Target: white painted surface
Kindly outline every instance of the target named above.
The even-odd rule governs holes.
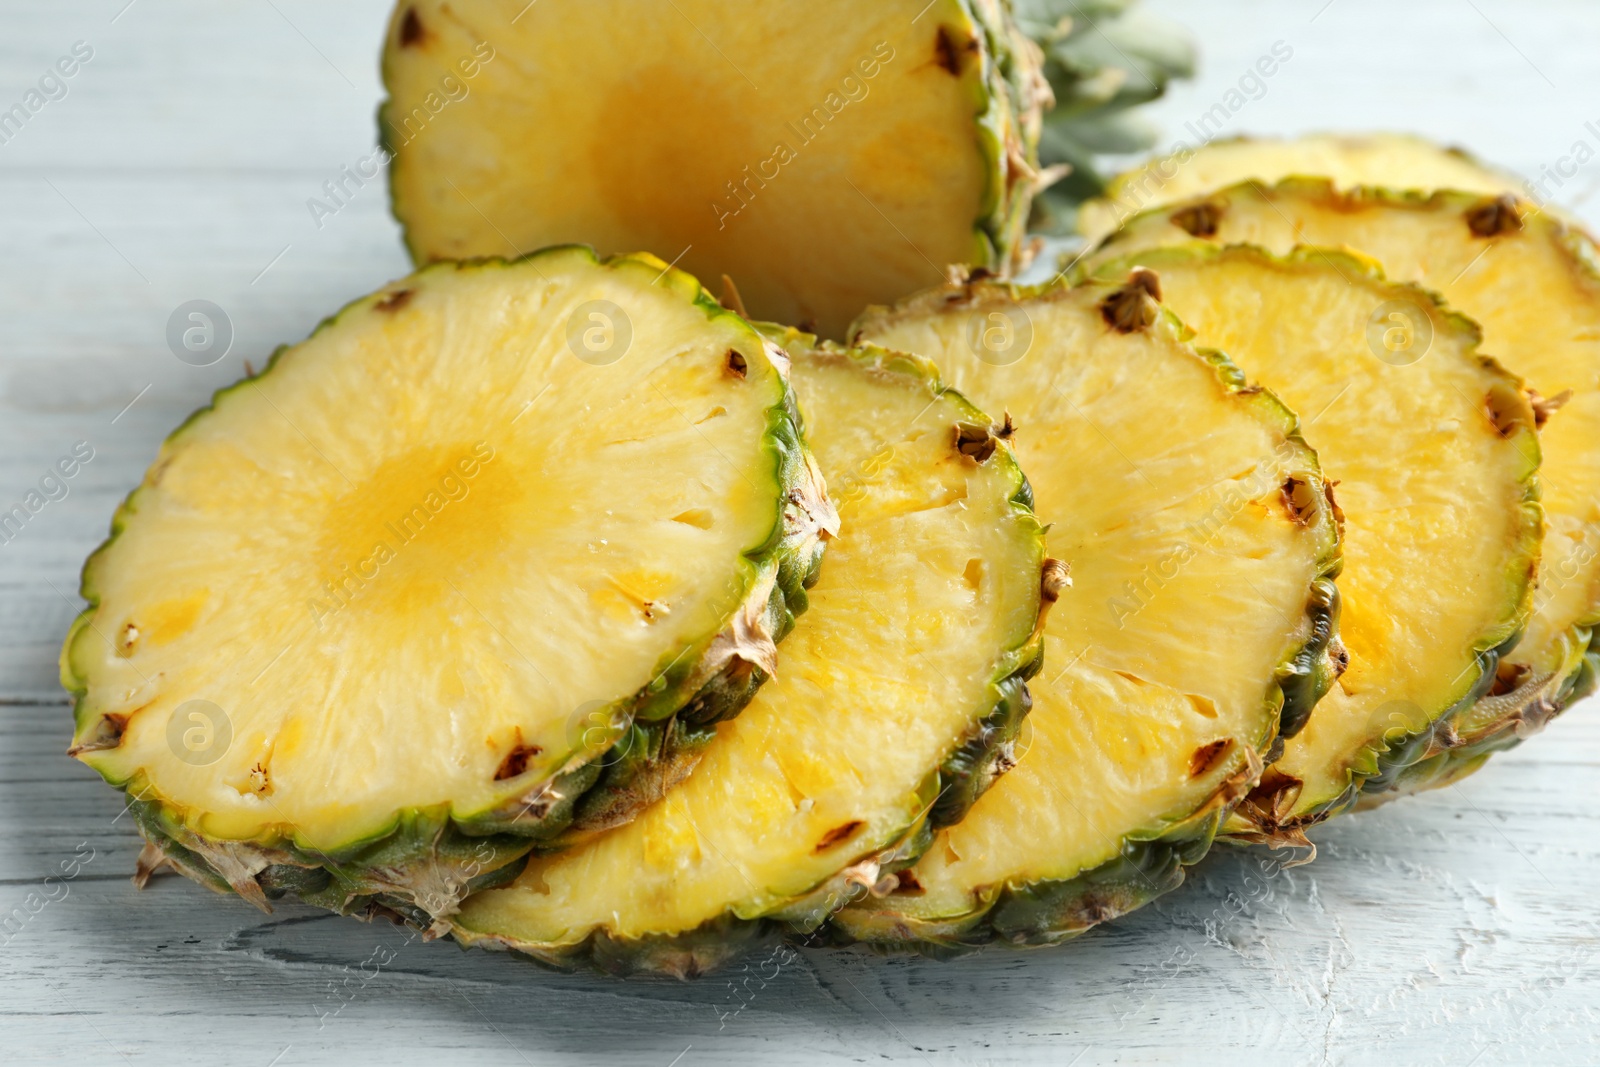
[[[54,681],[56,646],[75,609],[76,570],[167,431],[212,391],[341,304],[407,269],[381,186],[371,185],[318,231],[304,204],[327,176],[371,150],[383,0],[135,0],[8,0],[0,14],[0,107],[7,107],[79,39],[95,56],[0,154],[0,500],[9,505],[79,439],[93,442],[96,457],[0,556],[0,917],[21,906],[73,855],[94,857],[0,948],[0,1063],[415,1063],[911,1063],[1493,1064],[1600,1062],[1600,1021],[1593,1003],[1599,966],[1600,719],[1591,703],[1458,788],[1324,827],[1318,863],[1263,881],[1248,854],[1215,855],[1183,891],[1056,952],[990,953],[951,964],[806,951],[739,1011],[725,978],[686,984],[549,975],[520,962],[286,906],[271,917],[173,878],[137,894],[127,881],[138,843],[115,794],[66,757],[67,709]],[[1587,1],[1335,0],[1312,21],[1324,0],[1156,2],[1199,31],[1206,69],[1155,110],[1174,137],[1277,39],[1295,55],[1234,121],[1236,130],[1390,127],[1427,131],[1529,172],[1558,159],[1600,114],[1600,7]],[[211,369],[184,367],[165,348],[165,320],[177,304],[201,296],[225,307],[237,330],[231,354]],[[1598,161],[1557,198],[1600,220]]]

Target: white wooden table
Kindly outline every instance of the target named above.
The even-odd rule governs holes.
[[[305,205],[326,179],[371,150],[384,0],[6,0],[0,10],[0,109],[9,107],[79,40],[94,54],[0,151],[0,504],[3,511],[81,439],[95,457],[0,553],[0,917],[22,911],[0,935],[0,1063],[597,1063],[644,1064],[873,1062],[1490,1064],[1598,1062],[1600,708],[1585,705],[1460,787],[1323,827],[1317,864],[1265,879],[1249,853],[1214,855],[1183,890],[1060,951],[984,954],[952,964],[806,951],[738,1013],[726,982],[614,981],[547,974],[505,955],[474,954],[290,905],[269,916],[175,878],[137,894],[127,881],[139,843],[116,795],[65,755],[69,711],[55,681],[56,646],[76,609],[76,571],[169,427],[281,341],[300,339],[325,313],[407,269],[381,186],[372,183],[318,229]],[[1531,174],[1567,153],[1600,115],[1600,6],[1589,0],[1212,0],[1153,3],[1196,28],[1206,68],[1154,111],[1171,136],[1211,106],[1275,40],[1293,47],[1293,58],[1232,119],[1232,130],[1406,127],[1460,142]],[[229,355],[207,369],[180,364],[164,342],[168,314],[194,297],[223,306],[236,332]],[[1600,160],[1557,191],[1560,201],[1600,221]],[[387,967],[371,964],[380,946],[396,953]]]

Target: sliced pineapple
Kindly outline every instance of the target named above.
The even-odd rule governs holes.
[[[1273,395],[1249,386],[1223,355],[1191,349],[1187,332],[1143,284],[1016,289],[983,280],[916,296],[898,308],[869,310],[854,335],[936,357],[951,377],[1016,421],[1019,453],[1032,473],[1041,518],[1050,522],[1051,551],[1071,564],[1076,585],[1047,618],[1047,669],[1031,685],[1035,703],[1018,746],[1018,765],[980,800],[963,822],[945,830],[889,896],[856,902],[834,920],[839,936],[945,956],[991,940],[1020,945],[1062,941],[1175,887],[1204,853],[1229,810],[1253,787],[1282,736],[1296,732],[1337,673],[1338,524],[1314,455],[1300,438],[1295,417]]]
[[[1386,781],[1392,791],[1446,782],[1481,764],[1487,753],[1516,743],[1593,687],[1600,654],[1593,641],[1600,622],[1600,277],[1588,238],[1525,202],[1455,191],[1413,196],[1368,188],[1339,193],[1326,180],[1292,179],[1270,187],[1247,183],[1136,217],[1097,254],[1121,257],[1155,245],[1189,241],[1197,218],[1206,239],[1218,244],[1249,242],[1283,253],[1299,243],[1355,248],[1381,261],[1391,278],[1424,284],[1483,326],[1484,346],[1535,389],[1542,450],[1541,494],[1548,521],[1533,615],[1524,638],[1500,664],[1496,683],[1478,707],[1416,752],[1417,765]]]
[[[1049,99],[1037,47],[1014,28],[1000,0],[888,0],[871,4],[786,0],[735,8],[720,0],[616,0],[531,4],[521,0],[400,0],[390,24],[382,66],[389,96],[380,113],[380,135],[395,156],[390,176],[394,207],[416,261],[507,253],[575,240],[611,251],[647,248],[704,277],[731,276],[752,313],[838,335],[862,306],[935,282],[947,263],[971,261],[1002,269],[1019,255],[1034,184],[1040,109]]]
[[[1143,164],[1111,180],[1103,197],[1085,202],[1078,211],[1078,231],[1090,244],[1102,240],[1134,215],[1248,180],[1271,184],[1292,176],[1325,175],[1341,188],[1360,185],[1381,186],[1394,190],[1451,188],[1491,195],[1522,192],[1526,184],[1514,175],[1489,166],[1458,148],[1444,148],[1418,137],[1401,134],[1334,135],[1320,134],[1292,139],[1242,137],[1218,141]]]
[[[716,720],[736,713],[767,675],[835,519],[798,432],[783,353],[682,274],[645,255],[597,262],[589,250],[565,247],[521,260],[431,267],[351,304],[300,344],[277,351],[268,370],[223,391],[168,439],[143,482],[116,513],[111,537],[86,563],[81,591],[89,603],[62,651],[63,684],[77,696],[74,754],[128,794],[149,842],[140,875],[167,863],[217,888],[230,887],[260,905],[286,890],[345,911],[371,899],[445,916],[471,885],[515,872],[507,865],[573,820],[621,820],[691,765]]]
[[[696,773],[638,819],[566,853],[534,858],[515,884],[470,896],[454,924],[462,942],[521,951],[557,967],[590,964],[612,972],[661,971],[685,977],[704,972],[778,927],[812,930],[834,909],[926,846],[931,828],[953,821],[1011,760],[1012,740],[1028,702],[1023,680],[1039,668],[1039,614],[1065,583],[1059,565],[1044,559],[1043,531],[1028,506],[1029,491],[1008,446],[1009,427],[996,426],[959,395],[938,386],[922,362],[880,351],[810,351],[810,338],[789,334],[795,376],[819,462],[834,486],[843,526],[811,598],[813,606],[781,650],[778,673],[738,720],[722,724]]]
[[[1207,342],[1227,347],[1250,376],[1305,414],[1305,431],[1336,487],[1346,520],[1342,632],[1351,663],[1303,733],[1292,739],[1229,829],[1247,838],[1289,834],[1351,805],[1361,792],[1387,790],[1401,774],[1424,774],[1450,757],[1432,748],[1473,725],[1473,703],[1495,683],[1499,661],[1516,643],[1528,619],[1543,527],[1536,480],[1540,456],[1533,408],[1519,380],[1478,351],[1479,328],[1417,286],[1387,282],[1373,260],[1307,247],[1280,259],[1256,247],[1192,244],[1148,250],[1095,266],[1096,276],[1109,280],[1144,268],[1158,273],[1167,303]]]

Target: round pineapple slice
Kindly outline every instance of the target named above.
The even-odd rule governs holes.
[[[1100,241],[1135,215],[1247,180],[1270,184],[1295,175],[1322,175],[1341,186],[1378,185],[1397,190],[1450,188],[1490,195],[1521,192],[1525,185],[1518,177],[1485,164],[1458,148],[1445,148],[1413,135],[1381,133],[1358,135],[1317,134],[1293,139],[1240,137],[1221,140],[1147,162],[1112,179],[1103,196],[1086,202],[1078,209],[1078,231],[1090,244]]]
[[[1227,347],[1247,373],[1305,414],[1305,436],[1317,450],[1343,507],[1346,534],[1342,632],[1351,663],[1303,733],[1291,740],[1229,829],[1246,838],[1295,837],[1303,827],[1343,810],[1362,794],[1388,790],[1400,774],[1425,775],[1449,761],[1447,739],[1472,726],[1475,702],[1495,683],[1499,661],[1517,642],[1527,622],[1543,529],[1536,478],[1541,456],[1533,409],[1520,381],[1479,351],[1479,328],[1415,285],[1386,282],[1375,262],[1339,252],[1304,247],[1280,259],[1256,247],[1192,244],[1147,250],[1094,268],[1100,279],[1123,277],[1132,269],[1156,271],[1168,305],[1206,341]]]
[[[386,39],[382,70],[389,95],[379,114],[380,137],[393,158],[390,175],[394,209],[416,262],[510,253],[571,240],[612,252],[647,248],[705,278],[730,276],[753,314],[839,336],[861,307],[936,282],[947,263],[974,262],[1001,269],[1018,259],[1033,188],[1040,107],[1049,99],[1037,47],[1014,28],[999,0],[792,0],[735,8],[720,0],[605,0],[533,4],[518,0],[399,0]]]
[[[1151,246],[1192,241],[1191,229],[1216,244],[1251,243],[1284,253],[1299,243],[1355,248],[1381,261],[1388,276],[1428,287],[1483,326],[1484,346],[1533,388],[1543,459],[1539,478],[1548,523],[1532,617],[1522,641],[1499,664],[1497,680],[1476,708],[1413,752],[1418,764],[1387,780],[1388,793],[1450,782],[1479,767],[1492,751],[1514,745],[1593,688],[1600,656],[1594,640],[1600,625],[1600,277],[1592,245],[1584,235],[1524,202],[1463,192],[1407,195],[1367,187],[1340,194],[1324,179],[1292,179],[1267,188],[1250,182],[1136,217],[1098,255],[1121,257]]]
[[[587,963],[611,972],[656,971],[687,977],[702,973],[780,927],[812,931],[833,910],[926,847],[931,829],[957,819],[1011,759],[1011,741],[1029,702],[1023,680],[1039,668],[1039,615],[1065,584],[1060,565],[1044,559],[1043,531],[1028,506],[1029,490],[1007,444],[1008,427],[994,425],[963,398],[939,386],[921,361],[879,351],[808,351],[810,338],[790,334],[794,373],[818,461],[833,485],[842,523],[806,615],[782,648],[778,672],[739,719],[722,724],[697,771],[634,821],[564,853],[534,858],[514,884],[468,897],[454,923],[455,937],[468,944],[514,949],[557,967]]]
[[[1223,355],[1190,348],[1186,331],[1141,281],[1135,284],[1017,289],[981,280],[924,294],[896,308],[868,311],[854,335],[935,357],[951,377],[1017,421],[1018,450],[1033,480],[1053,551],[1073,567],[1075,586],[1047,618],[1047,669],[1030,685],[1035,703],[1018,745],[1018,764],[956,825],[943,832],[889,895],[852,904],[834,919],[839,936],[942,957],[991,941],[1027,946],[1062,941],[1174,888],[1206,851],[1228,811],[1253,787],[1282,737],[1297,731],[1337,673],[1338,526],[1314,454],[1299,437],[1295,416],[1269,393],[1249,386]]]
[[[86,563],[81,590],[91,606],[75,622],[62,651],[63,684],[76,695],[74,754],[126,792],[148,840],[140,879],[164,864],[259,904],[287,890],[343,911],[375,899],[435,916],[449,914],[471,885],[515,872],[506,866],[565,825],[622,820],[690,766],[716,720],[736,713],[769,672],[835,519],[798,432],[783,352],[711,301],[693,279],[646,255],[598,262],[588,249],[562,248],[523,259],[431,267],[350,304],[301,344],[280,349],[265,372],[222,391],[168,439],[143,482],[115,514],[111,537]]]

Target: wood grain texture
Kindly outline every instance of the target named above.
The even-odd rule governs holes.
[[[344,302],[407,270],[381,186],[373,183],[318,229],[304,203],[327,177],[371,150],[383,1],[38,0],[8,3],[0,21],[0,108],[8,107],[80,39],[95,55],[0,153],[0,500],[7,507],[79,439],[93,443],[96,458],[12,542],[0,545],[0,925],[0,975],[0,1061],[8,1063],[295,1064],[346,1063],[667,1064],[926,1063],[1440,1064],[1591,1063],[1600,1059],[1600,1020],[1591,993],[1600,974],[1599,715],[1586,705],[1461,786],[1323,827],[1316,865],[1269,875],[1251,852],[1216,854],[1184,889],[1059,951],[986,954],[949,964],[828,951],[693,984],[551,975],[522,962],[288,906],[269,916],[175,878],[137,894],[127,880],[139,845],[116,795],[65,756],[69,710],[55,683],[56,647],[76,607],[76,571],[169,429],[210,394]],[[1600,114],[1600,6],[1565,2],[1162,0],[1150,4],[1193,25],[1204,46],[1205,71],[1154,109],[1171,135],[1209,108],[1274,41],[1288,41],[1295,55],[1232,120],[1232,130],[1398,127],[1427,131],[1534,174],[1566,153]],[[221,304],[237,331],[229,356],[208,369],[178,363],[164,342],[167,315],[193,297]],[[1596,220],[1600,160],[1566,181],[1557,198]]]

